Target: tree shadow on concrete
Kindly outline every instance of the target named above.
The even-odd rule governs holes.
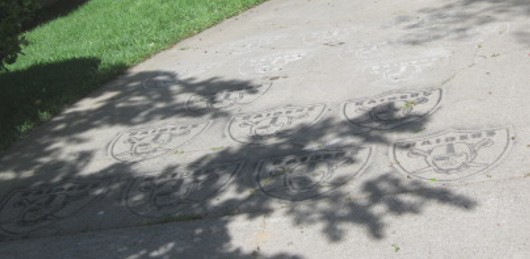
[[[293,103],[292,112],[282,111],[264,126],[258,122],[254,125],[261,133],[234,141],[225,136],[216,139],[213,130],[207,131],[202,135],[207,144],[200,150],[173,148],[152,158],[117,162],[106,155],[106,147],[118,130],[142,127],[170,119],[185,125],[201,120],[214,120],[217,125],[230,125],[234,115],[244,111],[247,97],[258,102],[269,79],[260,82],[214,78],[204,80],[179,78],[177,74],[159,71],[126,75],[95,92],[34,132],[29,138],[10,149],[1,159],[3,201],[0,210],[0,228],[10,247],[22,246],[25,241],[8,241],[14,239],[44,237],[92,232],[86,235],[102,236],[97,231],[178,222],[179,235],[168,234],[153,240],[151,235],[157,235],[164,226],[153,226],[156,233],[136,236],[133,244],[124,245],[116,241],[108,250],[120,257],[150,255],[157,257],[198,253],[220,257],[252,257],[258,254],[233,246],[230,225],[234,216],[254,219],[279,213],[291,221],[293,226],[304,224],[322,224],[322,235],[330,242],[341,242],[352,224],[365,227],[367,236],[379,241],[385,239],[385,218],[411,214],[421,215],[428,204],[437,203],[467,211],[476,207],[477,203],[469,197],[457,194],[443,186],[435,186],[400,176],[393,168],[382,174],[372,159],[375,145],[389,148],[397,134],[415,134],[427,125],[431,118],[419,115],[400,117],[401,107],[386,104],[374,106],[357,117],[368,118],[383,108],[389,121],[410,119],[407,124],[380,130],[357,130],[348,121],[331,116],[292,124],[286,128],[273,128],[291,119],[297,111],[308,115],[319,110]],[[136,147],[153,152],[162,144],[159,140],[165,132]],[[110,129],[95,135],[85,134],[93,129]],[[339,111],[342,104],[336,103],[326,106],[332,110]],[[208,148],[218,146],[226,140],[233,143],[220,149]],[[278,258],[298,256],[279,253]],[[80,250],[72,246],[70,252],[79,254]],[[18,251],[19,255],[28,255],[32,251]],[[32,239],[33,242],[50,242],[43,239]],[[180,131],[169,138],[182,136]]]
[[[266,82],[262,84],[243,80],[222,80],[218,78],[212,78],[202,81],[191,78],[185,81],[177,80],[178,74],[161,71],[152,71],[123,76],[105,89],[96,90],[85,99],[51,121],[41,126],[40,132],[53,131],[57,139],[41,135],[37,132],[19,143],[19,147],[4,151],[4,161],[14,159],[25,162],[9,164],[6,168],[18,171],[30,170],[42,162],[37,162],[39,157],[48,157],[62,150],[53,147],[59,137],[70,145],[77,145],[91,141],[77,134],[99,126],[137,126],[144,123],[169,119],[212,119],[230,116],[227,109],[213,109],[214,107],[231,105],[223,103],[223,98],[237,98],[240,94],[253,95],[257,98],[269,89],[270,83]],[[93,81],[94,73],[100,73],[97,69],[99,62],[93,59],[77,59],[55,64],[38,65],[23,71],[12,72],[1,75],[0,82],[5,82],[4,108],[0,114],[5,120],[5,126],[1,126],[3,139],[12,140],[16,130],[7,126],[21,124],[15,120],[31,118],[38,121],[40,106],[45,110],[65,101],[56,99],[70,99],[74,96],[84,95],[94,89],[78,88],[87,85],[84,81]],[[29,151],[20,146],[38,144],[42,149]],[[80,110],[76,108],[86,102],[90,102],[91,108]],[[213,91],[222,92],[220,100],[214,99]],[[19,107],[27,103],[28,107]],[[59,110],[63,107],[54,107]],[[25,151],[18,152],[21,148]],[[155,85],[154,89],[149,87]]]
[[[436,6],[428,7],[416,11],[414,15],[406,16],[400,16],[395,19],[394,25],[406,32],[404,36],[400,37],[399,41],[403,43],[414,45],[432,43],[441,41],[448,42],[460,42],[471,41],[478,43],[493,37],[511,34],[516,37],[519,42],[523,44],[527,44],[525,37],[520,37],[529,33],[522,28],[512,28],[511,23],[515,21],[528,18],[530,14],[530,2],[523,0],[458,0]]]

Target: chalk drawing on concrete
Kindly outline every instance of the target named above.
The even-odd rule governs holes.
[[[212,123],[208,122],[186,123],[171,123],[159,125],[149,126],[128,130],[121,133],[113,140],[109,146],[109,153],[115,160],[132,162],[150,159],[162,155],[175,150],[203,132]]]
[[[244,75],[273,75],[281,72],[289,66],[296,62],[299,62],[310,55],[308,52],[303,50],[298,51],[291,51],[283,52],[265,56],[258,58],[248,60],[243,63],[240,68],[240,73]]]
[[[309,128],[321,118],[325,111],[326,104],[315,104],[314,105],[296,106],[285,106],[254,113],[240,114],[233,117],[230,122],[228,128],[229,133],[232,139],[241,143],[260,144],[271,143],[281,141],[294,134],[308,130]]]
[[[136,215],[155,218],[173,216],[179,213],[185,213],[192,209],[202,205],[209,199],[215,196],[221,189],[227,185],[240,169],[243,163],[241,162],[236,162],[202,167],[180,167],[168,171],[137,177],[133,180],[128,188],[126,198],[127,208]]]
[[[371,155],[371,148],[367,147],[339,150],[322,150],[281,157],[261,160],[259,164],[259,172],[257,178],[258,183],[262,191],[267,195],[275,198],[292,201],[300,201],[310,199],[326,193],[346,184],[356,176],[360,174],[366,166]]]
[[[111,182],[109,179],[98,179],[94,180],[70,180],[48,185],[13,190],[4,198],[0,210],[0,229],[7,234],[16,235],[23,235],[51,225],[73,215],[94,202],[106,193]]]
[[[442,89],[429,89],[431,90],[390,92],[381,95],[348,101],[343,104],[343,114],[356,130],[362,131],[369,130],[389,130],[401,126],[419,121],[435,112],[439,105],[442,99]]]
[[[457,180],[484,172],[490,169],[501,161],[511,146],[511,140],[512,134],[510,128],[500,128],[473,130],[462,130],[452,129],[437,133],[421,137],[396,141],[392,149],[392,156],[395,163],[400,169],[409,175],[418,178],[427,180],[452,181]]]
[[[268,92],[272,85],[272,82],[263,82],[257,85],[237,87],[230,89],[225,89],[221,91],[198,95],[197,94],[190,96],[186,104],[188,111],[195,114],[202,114],[219,110],[226,111],[235,110],[245,105],[252,103]]]

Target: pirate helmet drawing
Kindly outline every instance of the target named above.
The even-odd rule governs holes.
[[[434,170],[436,173],[445,174],[451,174],[460,172],[470,167],[484,167],[488,164],[476,163],[474,162],[480,149],[493,145],[493,141],[490,139],[484,139],[479,142],[474,144],[462,142],[455,142],[439,145],[428,151],[416,149],[409,150],[408,157],[422,157],[429,166],[415,171],[413,174],[420,174]]]

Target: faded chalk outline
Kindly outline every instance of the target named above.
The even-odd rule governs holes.
[[[258,164],[258,172],[256,179],[261,191],[268,196],[279,199],[293,201],[301,201],[315,198],[340,187],[346,184],[365,170],[371,158],[372,147],[353,147],[355,148],[317,150],[279,157],[263,159]],[[355,168],[354,172],[350,171]]]
[[[251,103],[255,101],[267,93],[272,86],[272,82],[264,82],[258,86],[242,87],[204,95],[191,95],[186,102],[186,107],[189,112],[195,114],[202,114],[218,110],[232,110]],[[198,105],[203,107],[194,107],[194,103],[203,103]],[[220,103],[217,101],[220,96],[223,98]]]
[[[211,125],[212,121],[203,121],[205,122],[187,123],[171,123],[148,126],[126,130],[118,134],[109,145],[108,150],[108,155],[119,161],[124,161],[135,162],[154,158],[175,150],[179,147],[187,143],[205,131]]]
[[[0,208],[0,228],[4,232],[10,235],[21,235],[28,234],[37,230],[54,224],[77,213],[90,205],[107,193],[109,185],[115,180],[111,178],[106,179],[80,180],[68,180],[53,184],[42,185],[34,187],[24,188],[18,188],[10,191],[4,199]]]
[[[234,140],[241,143],[254,144],[260,144],[271,143],[280,141],[279,139],[275,140],[273,138],[281,138],[308,130],[325,114],[327,105],[323,104],[314,104],[310,105],[290,105],[269,109],[259,112],[240,114],[233,116],[227,127],[228,135]],[[300,129],[290,133],[295,127],[304,123],[307,123]],[[245,132],[238,132],[237,129],[245,128]]]
[[[270,75],[282,71],[286,67],[292,63],[297,62],[305,58],[309,55],[309,52],[305,50],[294,50],[292,51],[288,51],[267,55],[260,58],[252,59],[246,61],[242,63],[239,69],[241,75]]]
[[[156,218],[174,216],[184,211],[199,207],[207,200],[211,198],[227,186],[238,173],[244,165],[244,161],[228,163],[222,163],[205,167],[184,165],[170,172],[158,173],[153,173],[133,178],[127,188],[125,199],[126,205],[129,211],[138,216]]]

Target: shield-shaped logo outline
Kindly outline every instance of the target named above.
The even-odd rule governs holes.
[[[228,111],[240,108],[242,106],[247,105],[257,100],[267,93],[271,89],[273,82],[264,82],[259,85],[260,86],[242,87],[235,91],[230,92],[241,92],[242,95],[250,95],[249,94],[244,91],[251,91],[255,89],[257,93],[249,93],[255,96],[247,101],[242,102],[234,101],[232,106],[217,108],[213,106],[211,99],[216,97],[220,93],[211,93],[206,96],[208,97],[202,97],[195,94],[189,96],[186,102],[186,109],[189,113],[194,114],[204,114],[216,110],[226,110]],[[205,107],[201,109],[193,109],[191,102],[196,99],[206,103]],[[203,112],[196,110],[207,110]]]
[[[235,141],[244,144],[257,145],[261,145],[277,143],[281,141],[281,139],[262,138],[256,141],[248,140],[250,141],[242,140],[232,132],[233,126],[237,120],[239,118],[267,113],[270,113],[284,109],[299,109],[301,108],[306,109],[312,107],[318,107],[319,114],[315,116],[314,115],[314,119],[302,128],[298,130],[287,134],[283,133],[276,133],[275,135],[281,138],[288,136],[292,136],[299,133],[307,131],[319,121],[323,118],[327,111],[327,104],[312,104],[308,105],[290,105],[274,108],[256,112],[245,113],[237,114],[232,117],[225,130],[225,134]],[[257,138],[250,134],[249,135],[245,135],[245,139]],[[299,123],[294,123],[294,126],[299,125]]]
[[[302,201],[319,197],[325,194],[333,191],[345,185],[349,182],[356,177],[358,177],[365,172],[372,158],[373,151],[374,147],[370,146],[364,146],[360,147],[351,148],[343,149],[331,149],[310,151],[294,155],[274,157],[265,159],[261,159],[258,163],[256,178],[255,179],[261,191],[268,196],[278,199],[283,200],[294,202]],[[280,159],[293,158],[298,158],[315,154],[321,153],[344,152],[353,152],[358,153],[362,150],[366,150],[367,154],[362,161],[355,173],[349,175],[347,180],[339,184],[335,184],[323,191],[320,191],[312,195],[305,197],[298,198],[296,197],[285,197],[276,195],[265,189],[261,183],[263,181],[262,176],[264,172],[264,166],[268,163],[272,161]]]
[[[107,155],[119,161],[126,162],[136,162],[148,160],[164,155],[190,142],[199,135],[208,129],[211,125],[213,121],[201,121],[203,122],[187,123],[173,123],[159,124],[151,126],[147,126],[134,128],[125,130],[117,134],[109,144],[107,148]],[[147,129],[158,129],[170,126],[171,125],[178,127],[196,125],[202,125],[201,129],[194,133],[190,135],[182,141],[176,145],[172,146],[172,148],[166,150],[166,151],[156,155],[151,156],[147,155],[141,156],[137,158],[128,159],[124,159],[120,158],[115,154],[114,149],[119,140],[121,140],[123,136],[131,132],[144,130]]]
[[[212,168],[217,168],[225,166],[235,166],[235,169],[231,171],[230,175],[225,181],[221,183],[219,188],[217,188],[208,194],[203,200],[196,202],[190,202],[190,206],[185,209],[191,210],[203,206],[206,201],[211,199],[217,194],[223,191],[237,176],[245,165],[245,161],[238,161],[236,162],[222,163],[209,166],[206,167],[194,166],[187,167],[187,164],[175,169],[175,170],[179,170],[179,168],[186,168],[181,171],[187,173],[192,173],[198,170],[204,170]],[[174,211],[170,212],[163,213],[159,215],[153,215],[157,213],[145,213],[133,208],[135,204],[131,204],[132,194],[139,191],[134,189],[138,181],[144,180],[148,178],[159,177],[165,174],[170,174],[168,173],[164,173],[160,174],[156,173],[151,173],[145,175],[136,177],[130,180],[125,193],[125,198],[124,198],[127,209],[132,213],[136,215],[141,217],[152,218],[161,218],[165,217],[174,216],[181,214],[184,209],[175,209]]]
[[[439,108],[441,102],[443,98],[443,90],[438,88],[433,89],[428,89],[412,91],[393,91],[384,93],[376,96],[356,99],[345,101],[342,105],[341,111],[341,115],[344,119],[348,121],[351,126],[355,128],[356,131],[361,132],[375,130],[389,130],[401,127],[414,122],[419,121],[428,117],[435,113]],[[348,116],[348,106],[360,101],[375,100],[392,96],[399,95],[423,94],[427,92],[430,93],[429,97],[432,98],[430,95],[435,94],[437,97],[434,105],[430,108],[428,112],[419,116],[405,118],[400,121],[393,122],[386,125],[383,123],[379,123],[379,126],[375,127],[365,126],[361,125],[353,119]],[[416,104],[411,104],[412,107]]]
[[[56,191],[49,191],[55,188],[59,188],[70,183],[76,185],[92,185],[97,184],[96,188],[101,188],[99,193],[97,193],[79,205],[71,206],[75,208],[69,208],[70,211],[62,215],[58,212],[64,211],[64,207],[69,206],[68,201],[63,201],[62,207],[57,211],[48,215],[41,217],[44,222],[38,226],[28,231],[14,231],[5,228],[5,220],[0,220],[0,229],[6,234],[16,236],[27,235],[40,229],[48,227],[55,224],[64,219],[73,216],[96,202],[107,194],[110,186],[115,180],[115,178],[104,178],[100,179],[86,180],[69,179],[53,184],[38,185],[32,188],[16,188],[9,192],[7,196],[3,200],[0,206],[0,219],[4,211],[12,199],[16,197],[17,194],[23,193],[33,193],[38,191],[47,190],[50,192],[44,195],[49,195],[52,193],[56,193]],[[20,213],[16,213],[18,218],[25,213],[21,211]],[[72,203],[77,200],[72,199]],[[58,213],[60,215],[52,215]]]
[[[423,180],[435,180],[441,182],[445,182],[449,183],[465,179],[485,172],[497,166],[507,155],[511,149],[512,145],[513,127],[511,126],[495,127],[491,127],[483,129],[449,129],[436,132],[421,137],[396,140],[390,149],[390,156],[392,160],[401,172],[408,176]],[[449,134],[456,134],[460,133],[464,134],[483,133],[490,131],[506,131],[506,138],[504,138],[505,143],[503,146],[503,150],[497,155],[495,160],[490,162],[481,169],[471,173],[464,174],[460,177],[456,177],[452,179],[445,179],[438,177],[424,177],[412,174],[398,161],[397,157],[396,150],[400,148],[406,148],[407,144],[405,143],[415,142],[427,139],[432,139],[438,137],[443,137]],[[488,147],[488,141],[478,141],[476,144],[480,146]],[[430,163],[423,162],[427,165]],[[483,138],[484,140],[488,138]]]

